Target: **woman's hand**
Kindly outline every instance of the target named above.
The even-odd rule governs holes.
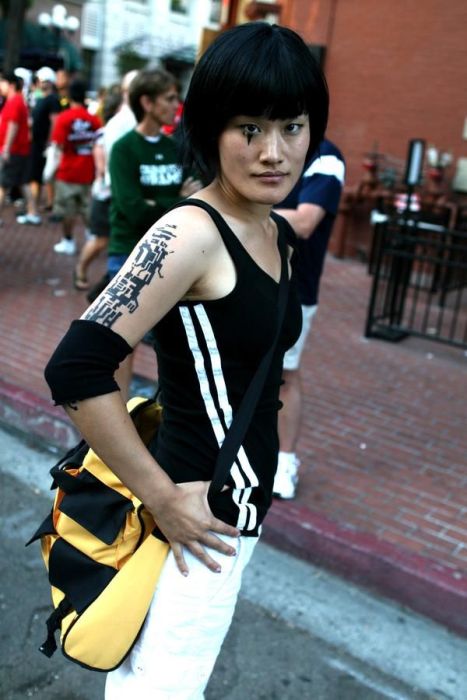
[[[215,533],[223,534],[232,537],[238,537],[240,533],[237,529],[214,517],[210,509],[207,497],[210,482],[198,481],[177,484],[169,497],[150,509],[160,529],[167,538],[171,546],[178,567],[181,573],[186,576],[189,572],[183,553],[184,546],[211,570],[218,573],[221,569],[220,565],[207,553],[205,547],[209,547],[226,555],[234,556],[236,552],[234,548],[222,541]]]

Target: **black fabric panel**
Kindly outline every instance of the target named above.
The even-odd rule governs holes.
[[[57,347],[45,369],[45,378],[50,387],[55,404],[65,404],[118,391],[119,388],[113,376],[120,363],[132,352],[131,346],[119,335],[109,328],[94,321],[75,320]]]
[[[84,469],[77,477],[70,477],[74,483],[72,489],[65,489],[66,493],[60,504],[60,511],[68,516],[106,544],[112,544],[116,538],[125,521],[126,515],[134,507],[130,500],[104,484]]]
[[[85,440],[81,440],[79,443],[74,446],[64,455],[63,455],[50,471],[51,475],[54,470],[65,464],[77,467],[81,466],[82,462],[86,453],[89,448]]]
[[[118,571],[113,568],[96,562],[80,552],[60,538],[52,547],[49,559],[49,583],[63,592],[78,613],[82,612],[99,594],[109,583]]]
[[[52,534],[57,534],[53,524],[52,510],[33,535],[28,541],[25,546],[27,546],[41,538],[42,536]]]

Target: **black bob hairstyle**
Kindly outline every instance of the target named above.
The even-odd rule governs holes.
[[[262,22],[252,22],[237,26],[221,34],[203,54],[195,68],[184,104],[182,122],[185,164],[189,167],[195,167],[206,181],[212,180],[219,171],[218,140],[229,119],[240,114],[278,119],[294,118],[305,112],[310,117],[310,145],[306,159],[314,152],[324,135],[327,123],[329,99],[326,81],[320,68],[307,46],[298,34],[287,28]]]

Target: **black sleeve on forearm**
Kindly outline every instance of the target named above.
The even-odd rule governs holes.
[[[57,347],[46,367],[44,374],[56,405],[64,404],[118,391],[119,388],[114,378],[114,374],[119,365],[134,349],[119,335],[107,327],[93,321],[75,320]]]

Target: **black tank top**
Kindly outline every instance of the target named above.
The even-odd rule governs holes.
[[[242,398],[262,358],[272,343],[277,319],[278,284],[256,264],[228,225],[212,207],[203,201],[190,199],[182,204],[200,206],[212,216],[236,269],[237,279],[234,289],[224,298],[206,301],[181,301],[170,310],[154,329],[155,347],[157,355],[159,384],[164,411],[156,445],[152,450],[157,461],[175,483],[211,479],[219,448]],[[272,489],[278,453],[277,414],[284,352],[297,340],[301,327],[301,310],[293,272],[289,287],[288,301],[282,330],[260,400],[227,482],[229,489],[210,498],[210,506],[215,516],[237,527],[245,535],[256,536],[272,499]],[[283,255],[289,242],[292,246],[296,236],[284,218],[272,213],[278,228],[278,246]]]

